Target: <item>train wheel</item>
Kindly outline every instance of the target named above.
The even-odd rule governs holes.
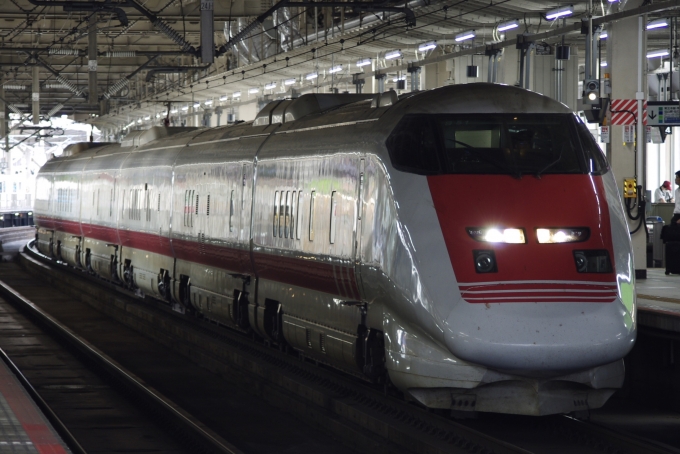
[[[127,288],[132,289],[134,288],[133,267],[130,261],[126,259],[125,264],[123,270],[123,280]]]

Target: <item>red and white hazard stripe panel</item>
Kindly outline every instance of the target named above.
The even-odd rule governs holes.
[[[50,454],[66,454],[71,452],[62,441],[15,376],[1,359],[0,361],[0,452],[6,452]]]
[[[611,116],[610,123],[612,125],[635,125],[638,113],[637,99],[612,99],[610,105]],[[643,124],[647,125],[647,101],[643,101],[643,105],[642,116],[643,120]]]

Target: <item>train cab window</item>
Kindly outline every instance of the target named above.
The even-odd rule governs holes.
[[[582,146],[584,150],[588,166],[589,172],[596,175],[601,175],[607,173],[609,166],[608,162],[594,138],[585,125],[579,120],[577,127]]]
[[[387,140],[387,145],[393,165],[397,169],[420,174],[435,174],[440,172],[438,144],[433,124],[427,116],[406,116]]]
[[[410,115],[404,117],[386,142],[393,166],[399,170],[420,174],[507,174],[519,177],[524,174],[542,175],[546,173],[570,174],[587,172],[584,157],[573,114],[488,114],[426,115]]]

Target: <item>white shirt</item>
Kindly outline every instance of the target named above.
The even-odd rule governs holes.
[[[680,214],[680,187],[677,187],[675,191],[675,205],[673,214]]]
[[[672,195],[671,191],[666,189],[662,187],[660,187],[655,190],[654,195],[654,199],[653,203],[670,203],[672,196]],[[663,202],[659,202],[662,198]]]

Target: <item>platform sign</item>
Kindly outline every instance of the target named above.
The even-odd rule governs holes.
[[[600,141],[603,143],[609,143],[610,141],[610,127],[608,126],[601,126],[600,137]]]
[[[655,126],[680,126],[680,103],[677,101],[658,101],[654,102],[650,101],[647,108],[647,115],[648,125]]]
[[[633,125],[624,125],[623,128],[623,142],[629,144],[633,143],[635,139],[635,131],[636,127]]]

